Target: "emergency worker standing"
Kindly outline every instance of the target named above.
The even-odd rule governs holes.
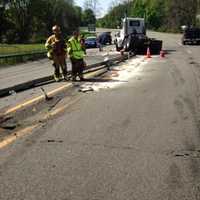
[[[79,37],[79,31],[74,31],[73,35],[68,41],[68,52],[72,65],[72,80],[75,81],[76,81],[76,77],[79,76],[80,80],[83,81],[84,80],[83,75],[83,71],[85,64],[83,59],[85,55],[85,50],[84,46]]]
[[[54,34],[50,36],[47,40],[45,44],[45,46],[48,52],[47,54],[48,58],[52,60],[53,63],[51,64],[55,67],[54,78],[57,82],[58,81],[63,78],[68,81],[67,72],[66,58],[67,54],[67,46],[61,34],[60,26],[56,25],[52,27],[52,31]],[[62,70],[62,74],[60,74],[60,66]]]

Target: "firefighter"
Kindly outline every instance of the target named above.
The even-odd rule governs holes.
[[[68,80],[67,73],[66,57],[67,55],[67,46],[61,34],[60,26],[56,25],[52,27],[53,36],[52,34],[47,40],[45,44],[45,46],[48,52],[47,54],[48,58],[52,60],[53,63],[52,64],[55,70],[54,73],[54,78],[56,82],[57,82],[62,79]],[[60,66],[62,70],[62,75],[60,72]]]
[[[79,37],[79,31],[75,31],[74,30],[73,35],[68,41],[68,52],[72,65],[72,80],[75,81],[77,76],[78,76],[82,82],[84,80],[83,75],[83,71],[85,64],[84,59],[83,59],[85,55],[85,49],[84,45]]]

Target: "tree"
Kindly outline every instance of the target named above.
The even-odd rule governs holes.
[[[81,21],[82,11],[80,7],[75,7],[72,0],[0,0],[0,41],[2,41],[3,35],[7,42],[15,42],[24,43],[38,41],[44,41],[47,36],[51,33],[52,26],[56,24],[60,25],[62,30],[65,35],[70,34],[74,29],[80,25]]]
[[[0,3],[0,42],[2,42],[3,38],[3,34],[8,30],[8,26],[9,24],[6,18],[6,6],[8,2],[5,0],[1,0]]]
[[[99,7],[98,4],[99,6],[99,1],[97,0],[85,0],[84,3],[84,9],[86,10],[91,9],[89,10],[93,10],[95,16],[97,16],[97,11]]]
[[[83,24],[84,26],[88,26],[88,24],[95,24],[96,22],[96,18],[93,11],[90,9],[86,9],[83,13]]]
[[[33,19],[31,14],[31,10],[32,4],[33,1],[29,0],[9,0],[8,3],[9,8],[9,12],[10,20],[14,23],[15,27],[15,37],[16,41],[21,42],[19,43],[27,41],[30,35],[31,35],[32,23]]]
[[[181,25],[185,24],[190,25],[195,25],[197,20],[196,21],[196,16],[199,8],[200,11],[200,0],[181,0],[183,1],[177,0],[164,0],[166,1],[160,0],[124,0],[120,4],[115,6],[110,9],[109,13],[99,20],[97,24],[108,27],[116,27],[116,24],[118,24],[119,19],[118,17],[122,18],[127,11],[128,16],[133,17],[145,17],[150,29],[154,29],[174,31],[179,31]]]

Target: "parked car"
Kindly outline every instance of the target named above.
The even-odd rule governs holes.
[[[111,32],[105,32],[101,33],[98,37],[98,42],[103,45],[110,44],[112,44],[112,39]]]
[[[94,36],[90,36],[86,38],[85,41],[85,47],[88,48],[96,48],[97,46],[97,38]]]
[[[200,28],[185,28],[182,39],[182,43],[183,45],[190,44],[200,44]]]

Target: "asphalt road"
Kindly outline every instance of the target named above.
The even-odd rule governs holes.
[[[121,64],[97,80],[86,82],[76,87],[90,88],[90,92],[82,93],[75,90],[75,94],[70,101],[75,100],[66,111],[25,137],[19,139],[12,144],[0,149],[0,199],[5,200],[98,200],[106,199],[117,200],[200,200],[200,103],[200,67],[199,46],[181,46],[180,41],[180,35],[153,33],[148,33],[153,37],[164,39],[164,47],[168,54],[162,59],[157,56],[147,60],[142,57],[138,57]],[[69,100],[62,99],[62,104],[67,104]]]

